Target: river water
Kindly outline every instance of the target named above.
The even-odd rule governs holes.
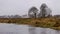
[[[0,23],[0,34],[60,34],[60,31],[47,28],[34,27],[32,27],[28,25],[21,25],[11,24],[7,24],[3,23],[5,24]]]

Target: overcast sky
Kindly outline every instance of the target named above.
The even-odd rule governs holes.
[[[42,3],[46,3],[48,7],[52,10],[52,14],[55,15],[56,14],[60,14],[60,0],[0,0],[0,15],[17,15],[15,14],[20,15],[22,15],[27,14],[29,9],[33,6],[35,6],[39,9]]]

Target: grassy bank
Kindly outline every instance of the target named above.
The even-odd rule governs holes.
[[[58,30],[60,30],[60,18],[52,17],[48,18],[35,18],[37,19],[33,18],[0,18],[0,23],[9,23],[22,24],[26,24],[31,25],[35,27],[39,27],[50,28]]]

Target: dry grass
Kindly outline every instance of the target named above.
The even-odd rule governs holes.
[[[37,19],[33,18],[0,18],[0,22],[3,23],[11,23],[20,24],[24,24],[31,25],[36,27],[40,27],[51,28],[55,29],[60,30],[60,18],[52,17],[48,18],[35,18]]]

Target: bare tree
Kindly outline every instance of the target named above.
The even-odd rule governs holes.
[[[32,9],[31,7],[28,13],[29,17],[32,18],[36,18],[37,17],[37,13],[38,9],[36,7],[32,7]]]

